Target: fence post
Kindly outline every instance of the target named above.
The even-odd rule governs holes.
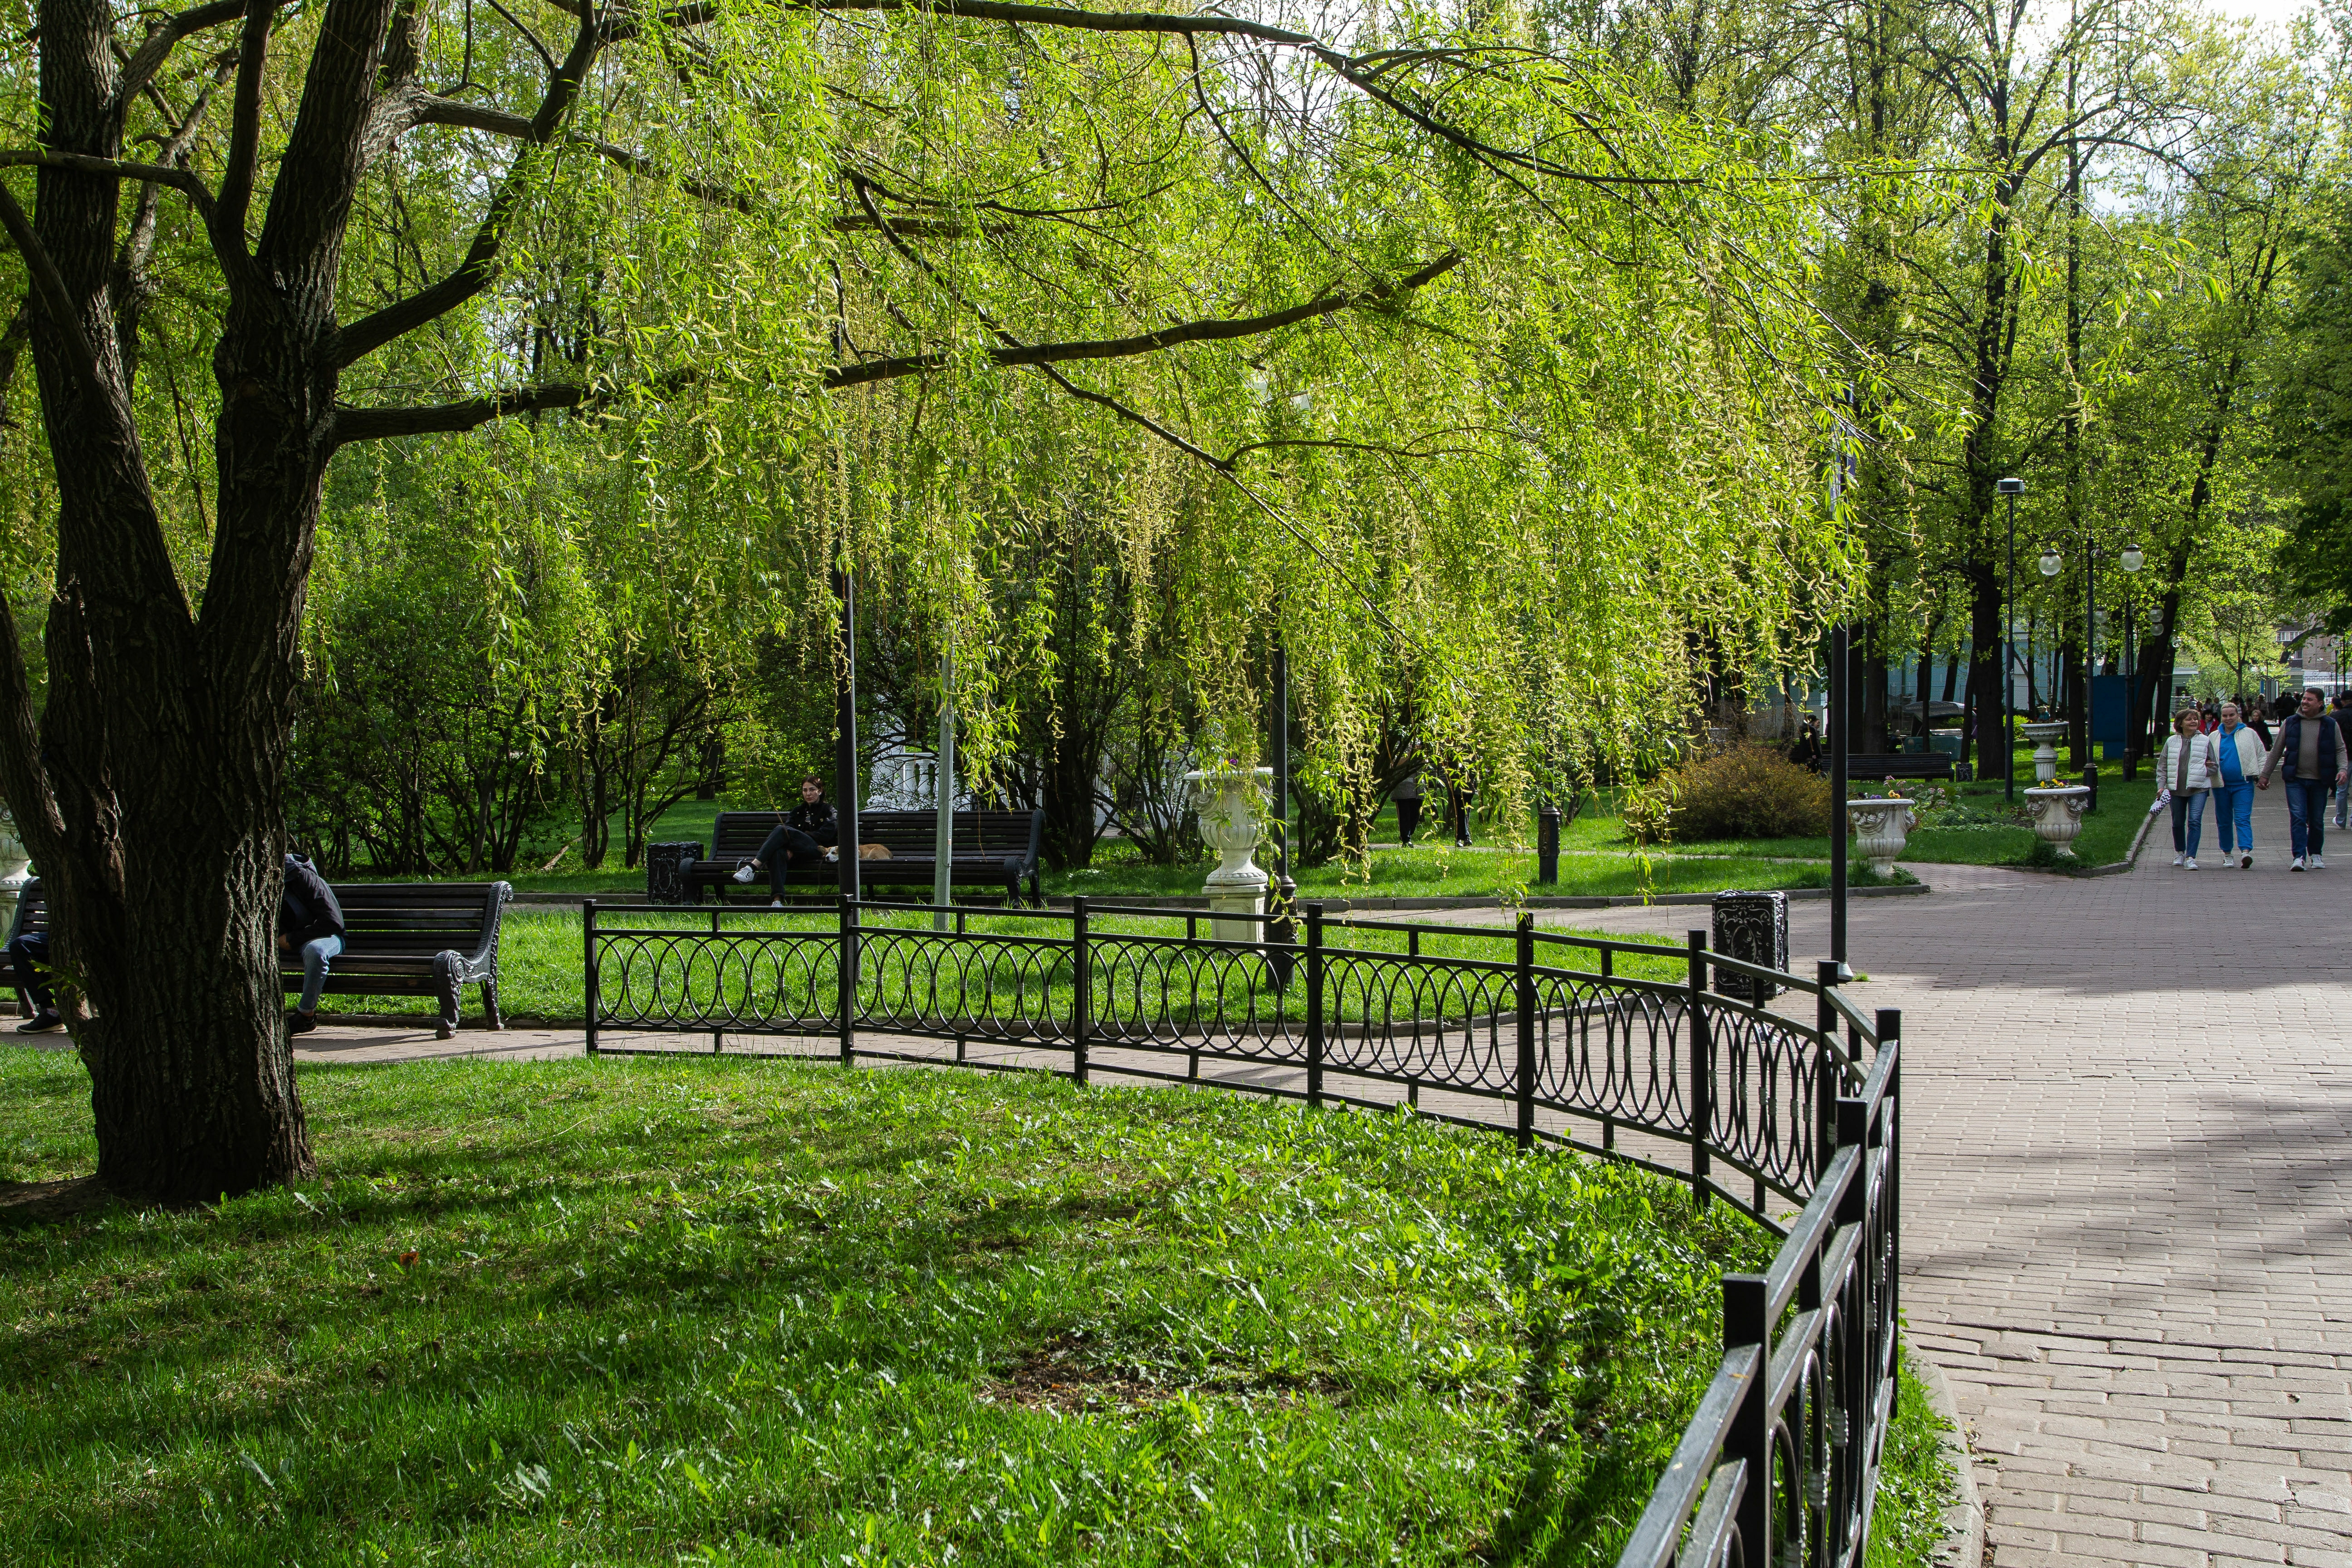
[[[1900,1277],[1901,1065],[1900,1058],[1901,1010],[1886,1008],[1876,1011],[1876,1028],[1880,1053],[1895,1049],[1898,1057],[1889,1076],[1886,1113],[1886,1139],[1888,1146],[1886,1215],[1888,1229],[1888,1259],[1885,1289],[1888,1300],[1887,1316],[1890,1323],[1896,1321]]]
[[[1837,1127],[1837,1102],[1843,1091],[1843,1073],[1836,1047],[1838,1015],[1829,994],[1838,983],[1839,966],[1834,961],[1822,960],[1816,963],[1817,1000],[1816,1026],[1821,1037],[1820,1057],[1816,1066],[1818,1114],[1818,1154],[1814,1174],[1817,1183],[1840,1146]]]
[[[1704,999],[1708,981],[1707,931],[1696,929],[1686,931],[1689,968],[1686,1012],[1689,1037],[1691,1175],[1695,1204],[1702,1209],[1708,1205],[1711,1156],[1706,1139],[1711,1135],[1714,1090],[1713,1054]]]
[[[1073,1076],[1076,1083],[1084,1087],[1088,1081],[1088,1040],[1090,1026],[1091,1002],[1087,900],[1082,894],[1072,899],[1072,958],[1074,997],[1072,1012]]]
[[[600,1009],[600,992],[597,945],[597,906],[594,898],[587,898],[583,902],[583,963],[585,1017],[585,1050],[590,1057],[599,1054],[598,1016]]]
[[[1535,1040],[1535,1001],[1533,973],[1533,914],[1523,910],[1517,921],[1515,966],[1517,1058],[1515,1071],[1517,1142],[1523,1151],[1533,1146],[1535,1096],[1538,1066]]]
[[[838,894],[837,1013],[840,1063],[845,1068],[854,1065],[858,990],[857,901],[849,892]]]
[[[1737,1514],[1742,1561],[1761,1565],[1777,1563],[1771,1534],[1774,1484],[1769,1401],[1771,1352],[1767,1277],[1758,1275],[1736,1274],[1723,1277],[1723,1342],[1726,1352],[1754,1345],[1759,1352],[1754,1372],[1737,1405],[1724,1450],[1727,1457],[1745,1461],[1747,1482]]]
[[[1309,901],[1303,907],[1306,918],[1306,955],[1307,1057],[1307,1100],[1310,1107],[1319,1108],[1322,1103],[1327,1047],[1324,1001],[1325,956],[1324,942],[1325,904],[1320,901]]]

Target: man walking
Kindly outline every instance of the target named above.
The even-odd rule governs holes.
[[[1395,805],[1401,847],[1411,847],[1419,824],[1424,793],[1420,773],[1415,771],[1400,783],[1391,793]]]
[[[2352,752],[2335,720],[2325,711],[2326,699],[2321,689],[2314,686],[2304,690],[2297,710],[2281,721],[2276,740],[2267,756],[2258,785],[2267,790],[2273,773],[2283,772],[2289,811],[2293,871],[2325,869],[2322,855],[2330,787],[2345,784]]]

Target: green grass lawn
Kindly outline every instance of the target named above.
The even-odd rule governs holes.
[[[123,1209],[0,1230],[0,1301],[13,1346],[0,1376],[0,1523],[14,1563],[1395,1562],[1612,1560],[1715,1363],[1717,1276],[1765,1264],[1770,1239],[1719,1205],[1701,1216],[1664,1180],[1400,1118],[1307,1112],[1235,1097],[1072,1089],[1055,1080],[698,1062],[439,1063],[301,1072],[322,1173],[299,1187],[178,1213]],[[69,1054],[0,1051],[8,1114],[0,1177],[56,1178],[91,1165],[86,1079]]]

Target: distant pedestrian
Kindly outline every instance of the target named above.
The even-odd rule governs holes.
[[[2221,706],[2221,729],[2214,736],[2217,772],[2213,805],[2218,837],[2225,865],[2233,859],[2240,868],[2250,868],[2252,863],[2252,806],[2255,777],[2260,773],[2267,746],[2258,741],[2255,730],[2242,721],[2242,704],[2232,701]]]
[[[2267,789],[2273,772],[2283,772],[2290,815],[2291,871],[2324,869],[2323,849],[2329,789],[2345,784],[2352,752],[2334,719],[2325,711],[2325,695],[2318,687],[2305,689],[2296,712],[2282,721],[2273,744],[2267,754],[2258,786]]]
[[[2330,716],[2335,721],[2338,736],[2352,737],[2352,690],[2339,689],[2331,706]],[[2334,790],[2333,822],[2339,828],[2347,827],[2347,798],[2352,793],[2340,785]]]
[[[1465,776],[1452,790],[1452,806],[1456,847],[1471,847],[1473,843],[1470,827],[1470,810],[1475,798],[1475,786]]]
[[[1809,715],[1802,721],[1800,735],[1789,752],[1789,759],[1797,765],[1819,772],[1824,754],[1816,720]]]
[[[2266,752],[2273,742],[2273,731],[2266,716],[2266,703],[2258,692],[2251,698],[2242,699],[2240,704],[2243,721],[2253,731]]]
[[[2158,775],[2160,786],[2169,792],[2176,853],[2172,865],[2192,871],[2198,869],[2197,856],[2208,792],[2214,777],[2215,739],[2200,730],[2201,715],[2196,707],[2184,707],[2174,716],[2174,734],[2168,739],[2162,755]]]
[[[1415,770],[1392,790],[1391,797],[1395,804],[1401,846],[1409,847],[1412,843],[1420,820],[1423,797],[1423,789],[1419,772]]]

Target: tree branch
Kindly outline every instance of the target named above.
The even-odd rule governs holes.
[[[524,142],[493,196],[465,258],[457,268],[423,290],[376,310],[339,332],[329,346],[329,357],[338,368],[348,366],[383,344],[441,316],[485,289],[494,278],[507,226],[524,196],[524,174],[535,153],[555,140],[555,132],[570,110],[604,41],[602,29],[591,15],[583,16],[571,51],[552,77],[538,110],[517,134]]]
[[[1257,316],[1197,320],[1129,337],[1034,344],[1006,343],[988,351],[992,363],[1006,366],[1037,366],[1076,361],[1133,357],[1189,342],[1227,341],[1254,336],[1348,310],[1383,304],[1420,289],[1464,262],[1460,253],[1451,253],[1395,282],[1378,283],[1363,289],[1330,291],[1303,303]],[[879,359],[828,371],[824,385],[834,389],[939,370],[949,364],[950,356],[944,352]]]
[[[230,136],[221,189],[211,225],[215,250],[225,255],[232,249],[240,258],[250,255],[245,226],[256,178],[260,140],[260,108],[268,37],[277,0],[247,0],[238,50],[237,74],[234,92]]]
[[[178,42],[193,34],[239,18],[247,10],[246,0],[211,0],[209,4],[200,5],[176,14],[148,37],[128,60],[115,89],[114,110],[118,115],[134,94],[145,89]]]
[[[170,186],[186,194],[201,217],[209,220],[215,207],[215,197],[191,170],[172,165],[111,159],[35,149],[31,150],[0,150],[0,166],[49,167],[105,177],[133,180]]]
[[[95,351],[75,310],[73,301],[53,258],[40,243],[31,225],[5,182],[0,182],[0,226],[4,226],[24,259],[37,296],[68,346],[70,370],[93,405],[110,402],[109,385],[100,373]]]
[[[561,409],[588,410],[607,405],[631,394],[667,396],[701,379],[700,368],[673,372],[641,384],[559,384],[511,389],[489,395],[446,404],[389,408],[338,407],[331,439],[337,447],[359,441],[417,435],[463,432],[500,418],[535,412]]]

